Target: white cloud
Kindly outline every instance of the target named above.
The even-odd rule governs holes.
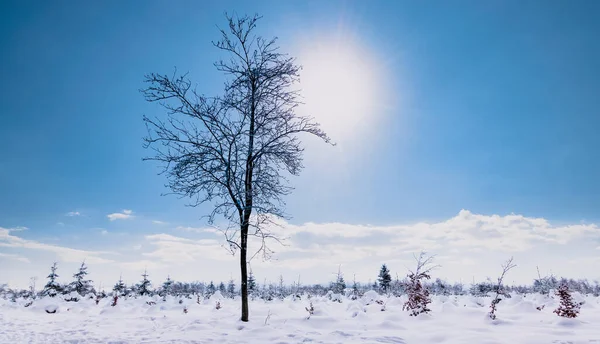
[[[0,247],[6,247],[16,249],[20,248],[24,249],[37,250],[49,252],[56,254],[62,261],[69,262],[80,262],[85,259],[88,263],[108,263],[113,261],[100,256],[102,255],[111,254],[111,252],[99,251],[89,251],[42,243],[37,241],[24,239],[10,234],[11,230],[0,227]]]
[[[134,217],[132,214],[133,214],[132,210],[128,210],[124,209],[121,213],[116,213],[108,214],[107,217],[108,217],[110,221],[119,220],[130,219]]]
[[[124,262],[118,263],[118,266],[125,270],[129,270],[139,272],[146,270],[150,270],[150,271],[165,267],[163,263],[151,260],[140,260],[138,261]]]
[[[152,223],[159,225],[167,225],[168,223],[163,221],[157,220],[153,220]]]
[[[67,213],[64,215],[70,217],[81,216],[81,213],[77,211],[72,211]]]
[[[412,254],[422,250],[437,254],[436,263],[443,265],[434,275],[452,281],[484,280],[488,276],[493,276],[508,257],[514,256],[519,267],[509,275],[520,283],[528,283],[537,275],[536,264],[543,271],[567,277],[599,278],[588,267],[597,263],[597,239],[600,235],[600,228],[594,224],[555,224],[545,219],[513,215],[481,215],[464,210],[447,220],[383,226],[336,223],[317,223],[291,224],[277,219],[278,226],[268,227],[271,232],[287,239],[285,247],[273,242],[269,245],[275,252],[273,261],[262,262],[260,257],[252,260],[251,265],[258,278],[274,281],[282,273],[287,281],[302,274],[302,281],[308,283],[328,283],[340,264],[348,280],[355,274],[358,281],[367,282],[376,278],[380,264],[385,263],[402,278],[407,268],[414,268]],[[180,280],[224,280],[239,273],[239,256],[234,257],[223,247],[226,243],[221,236],[214,236],[215,228],[177,227],[174,231],[145,235],[142,240],[135,238],[115,248],[120,251],[119,261],[109,261],[108,252],[88,251],[56,246],[19,238],[7,229],[0,229],[0,249],[8,247],[20,256],[29,258],[35,264],[34,256],[23,253],[25,249],[54,253],[65,262],[80,263],[85,257],[88,263],[107,262],[93,268],[93,273],[102,273],[102,282],[117,278],[121,270],[129,281],[137,281],[140,274],[146,267],[156,282],[170,274]],[[249,256],[259,248],[260,239],[249,238]],[[47,257],[39,271],[46,272]],[[26,286],[28,276],[23,273],[22,279]]]
[[[30,261],[28,258],[14,254],[2,253],[0,251],[0,258],[5,258],[9,259],[23,262],[28,263],[30,263]]]
[[[19,227],[7,228],[6,230],[10,232],[15,232],[22,231],[30,229],[29,228],[21,226],[17,226]],[[3,228],[1,227],[0,227],[1,230]]]
[[[101,232],[101,235],[107,235],[108,233],[108,231],[106,230],[101,230],[100,234]]]
[[[198,261],[202,259],[223,260],[230,260],[231,256],[226,249],[224,249],[219,241],[211,239],[203,239],[195,240],[178,237],[168,234],[163,233],[159,234],[149,235],[146,238],[152,246],[157,248],[150,252],[143,253],[144,256],[154,258],[162,262],[173,263],[178,263]]]
[[[201,233],[217,233],[219,232],[216,228],[212,227],[195,227],[183,226],[179,226],[175,228],[177,230],[190,232]]]
[[[528,251],[542,244],[563,246],[573,241],[600,234],[600,228],[594,224],[553,225],[544,218],[533,218],[512,214],[503,216],[495,215],[479,215],[463,209],[455,216],[445,221],[435,222],[423,222],[405,225],[378,226],[331,223],[293,225],[281,220],[276,220],[278,226],[272,226],[267,230],[281,237],[286,237],[288,246],[280,246],[274,243],[269,246],[277,252],[278,261],[277,265],[290,268],[301,267],[317,267],[324,262],[355,263],[368,260],[377,261],[388,261],[396,258],[400,255],[423,250],[433,252],[441,251],[454,252],[452,260],[461,265],[471,265],[475,262],[463,255],[473,255],[483,251],[501,253],[508,255]]]
[[[307,223],[299,225],[290,224],[280,219],[274,219],[275,224],[266,229],[272,233],[285,238],[286,246],[271,242],[269,247],[275,251],[275,261],[269,264],[287,269],[310,268],[319,268],[326,262],[358,265],[367,262],[382,262],[396,260],[403,255],[410,259],[410,254],[423,250],[431,252],[446,252],[450,254],[445,259],[457,266],[472,266],[478,262],[473,258],[481,252],[492,252],[508,256],[521,252],[526,252],[542,244],[553,245],[565,245],[574,240],[600,234],[600,229],[596,224],[554,225],[542,218],[532,218],[512,214],[503,216],[495,215],[479,215],[463,209],[455,216],[445,221],[386,226],[358,225],[339,223]],[[222,260],[231,259],[223,247],[224,241],[211,239],[194,240],[163,233],[145,236],[149,243],[155,249],[143,255],[170,263],[199,261],[203,259]],[[200,235],[217,232],[215,228],[189,227],[180,226],[175,229]],[[259,241],[251,239],[249,243],[250,256],[258,249]]]

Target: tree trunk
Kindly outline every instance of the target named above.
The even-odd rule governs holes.
[[[248,291],[247,278],[247,247],[248,225],[247,221],[241,228],[241,243],[240,256],[241,278],[241,288],[242,306],[242,310],[241,321],[246,322],[250,321],[249,320]]]

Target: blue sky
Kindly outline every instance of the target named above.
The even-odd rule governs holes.
[[[201,230],[208,207],[185,208],[185,200],[162,196],[164,180],[153,163],[140,161],[148,152],[141,147],[145,130],[141,115],[161,115],[161,108],[145,102],[139,92],[145,72],[187,71],[203,93],[218,94],[223,80],[211,64],[220,55],[209,43],[219,36],[215,25],[224,25],[223,11],[263,14],[258,30],[265,36],[278,36],[282,47],[304,63],[309,93],[311,74],[325,65],[350,67],[333,76],[355,78],[370,89],[346,89],[327,95],[328,106],[310,108],[338,144],[335,148],[307,142],[306,167],[301,176],[291,180],[296,190],[287,200],[290,226],[300,227],[292,247],[326,242],[305,225],[371,226],[381,228],[420,223],[439,224],[454,220],[470,221],[468,214],[480,214],[493,226],[508,228],[491,215],[521,214],[530,231],[536,231],[540,223],[524,219],[545,219],[553,231],[566,231],[555,244],[533,244],[540,261],[556,249],[575,260],[597,259],[600,233],[594,224],[600,222],[600,183],[599,134],[600,44],[597,39],[599,3],[592,1],[567,2],[563,1],[490,2],[468,1],[425,3],[393,1],[223,2],[105,2],[95,3],[3,2],[0,6],[0,110],[0,228],[6,229],[4,246],[0,246],[1,276],[17,283],[35,275],[43,276],[50,260],[64,261],[67,267],[82,256],[100,256],[97,269],[106,280],[123,268],[114,262],[131,262],[132,271],[160,261],[161,243],[221,239]],[[365,281],[380,262],[401,259],[392,253],[366,264],[341,258],[314,278],[323,281],[340,263],[362,272]],[[447,256],[449,238],[436,239],[443,249],[431,244],[433,253]],[[358,112],[341,104],[356,97],[365,99]],[[237,276],[234,258],[225,257],[227,275]],[[418,226],[398,234],[408,241],[419,231]],[[277,276],[283,267],[264,268],[264,276]],[[500,247],[490,266],[509,254]],[[60,251],[39,244],[79,250],[83,252]],[[571,253],[576,245],[587,248],[575,256]],[[477,254],[460,253],[461,259],[473,259]],[[287,252],[290,258],[313,252]],[[190,256],[189,264],[208,257]],[[112,221],[107,215],[117,213],[125,215]],[[155,266],[160,276],[167,268]],[[461,275],[447,272],[449,279]],[[68,252],[77,258],[65,259]]]

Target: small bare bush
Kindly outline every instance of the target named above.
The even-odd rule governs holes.
[[[310,317],[314,314],[314,309],[312,301],[311,300],[309,307],[305,307],[306,310],[309,314],[307,318],[307,320],[311,318]]]
[[[493,321],[497,318],[495,312],[496,314],[497,306],[501,300],[500,296],[509,297],[508,293],[504,289],[502,283],[505,276],[507,272],[517,266],[513,263],[513,259],[512,257],[502,265],[503,270],[502,273],[498,279],[498,283],[496,287],[496,293],[494,298],[491,303],[490,307],[490,311],[488,315]]]

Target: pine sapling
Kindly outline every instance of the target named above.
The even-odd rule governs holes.
[[[569,318],[575,318],[578,316],[582,303],[577,303],[573,301],[571,293],[567,284],[563,283],[557,288],[556,294],[560,299],[560,303],[558,308],[552,312],[556,313],[559,316]]]

